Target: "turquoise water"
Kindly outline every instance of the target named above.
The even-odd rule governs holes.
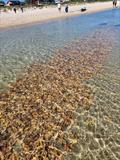
[[[43,59],[46,57],[49,57],[54,54],[57,49],[61,48],[65,45],[69,43],[70,43],[76,39],[80,39],[84,36],[88,34],[96,29],[102,28],[106,28],[111,27],[114,31],[114,29],[118,31],[119,34],[120,32],[120,9],[114,9],[110,10],[93,14],[83,15],[74,17],[70,17],[63,20],[56,20],[42,24],[36,24],[28,26],[20,27],[3,31],[0,31],[0,39],[1,37],[0,46],[0,84],[4,86],[7,82],[15,81],[16,77],[16,74],[20,72],[23,67],[27,65],[36,60]]]

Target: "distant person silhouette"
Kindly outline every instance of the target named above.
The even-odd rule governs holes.
[[[17,10],[15,6],[14,6],[13,10],[16,14],[16,10]]]
[[[20,7],[20,8],[23,14],[23,6]]]
[[[66,4],[65,7],[65,11],[67,14],[68,10],[68,4]]]
[[[61,5],[62,4],[58,3],[58,11],[61,12]]]
[[[117,0],[113,0],[113,8],[116,8],[117,6]]]

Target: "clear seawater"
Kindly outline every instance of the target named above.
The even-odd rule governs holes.
[[[77,133],[79,139],[77,144],[74,147],[71,153],[64,157],[65,160],[120,160],[120,9],[113,9],[97,13],[67,18],[63,20],[57,20],[49,22],[42,24],[37,24],[11,29],[4,31],[0,31],[0,39],[1,37],[0,46],[0,89],[4,87],[7,83],[16,79],[16,74],[21,72],[21,69],[33,62],[37,60],[44,60],[45,57],[49,58],[50,56],[55,54],[57,49],[61,49],[66,45],[73,42],[75,40],[80,40],[85,36],[89,36],[91,32],[98,31],[97,33],[98,36],[108,29],[109,31],[114,32],[114,43],[113,47],[103,65],[103,70],[84,83],[92,88],[94,92],[93,104],[86,110],[83,106],[78,106],[76,111],[77,115],[75,121],[73,125],[70,130]],[[107,32],[110,38],[111,38],[111,34]],[[99,32],[101,29],[102,27],[102,32]],[[95,47],[93,43],[93,48]]]
[[[26,26],[19,27],[17,28],[0,31],[0,86],[4,86],[7,82],[11,82],[16,80],[16,74],[20,72],[22,68],[28,65],[34,61],[48,57],[48,58],[55,53],[56,50],[71,42],[76,39],[80,39],[84,36],[90,33],[90,32],[103,27],[104,28],[110,27],[118,31],[119,35],[120,33],[120,9],[118,8],[119,9],[114,9],[96,13],[92,14],[71,17],[64,19],[55,20],[50,22],[48,22],[41,24],[37,24]]]

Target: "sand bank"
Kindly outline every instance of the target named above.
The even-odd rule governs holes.
[[[112,2],[101,2],[103,3],[97,2],[99,3],[92,3],[88,4],[88,3],[84,5],[84,4],[78,5],[70,5],[69,8],[69,13],[66,14],[64,11],[64,6],[62,6],[62,9],[60,14],[58,11],[57,6],[53,7],[41,8],[43,9],[35,8],[24,9],[24,10],[23,14],[19,9],[16,14],[13,11],[3,12],[0,13],[0,26],[1,30],[3,28],[13,27],[21,25],[30,24],[40,22],[48,21],[53,19],[64,18],[71,16],[79,15],[89,13],[95,12],[103,10],[110,9],[112,8]],[[86,12],[81,12],[80,9],[84,6],[88,9],[87,10]]]

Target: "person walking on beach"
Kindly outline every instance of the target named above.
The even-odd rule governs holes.
[[[66,4],[65,7],[65,11],[67,14],[68,10],[68,4]]]
[[[113,0],[113,8],[116,8],[117,6],[117,0]]]
[[[20,8],[22,12],[23,14],[23,8],[22,4]]]
[[[58,11],[61,12],[61,5],[62,4],[58,3]]]
[[[16,14],[16,10],[17,10],[15,6],[14,6],[13,10]]]

